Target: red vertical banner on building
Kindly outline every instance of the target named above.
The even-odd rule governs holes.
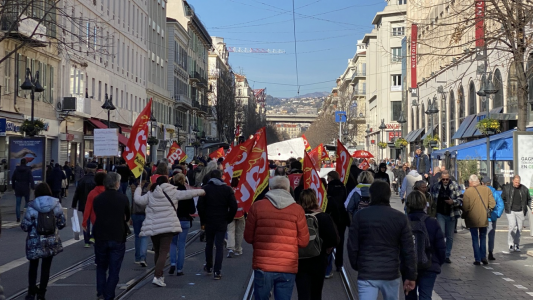
[[[418,29],[417,24],[412,24],[411,33],[410,57],[411,75],[411,88],[417,88],[417,43]]]
[[[475,0],[475,32],[476,46],[477,48],[481,48],[485,46],[485,30],[484,26],[485,12],[485,0]]]

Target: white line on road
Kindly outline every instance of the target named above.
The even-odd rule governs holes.
[[[526,292],[527,294],[533,297],[533,292]]]
[[[498,276],[503,275],[503,273],[497,272],[493,272],[494,275],[500,275]]]
[[[501,278],[504,280],[508,282],[514,282],[514,280],[510,278]]]
[[[525,287],[522,285],[513,285],[519,289],[527,289],[527,287]]]

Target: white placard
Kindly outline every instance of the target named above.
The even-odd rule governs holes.
[[[94,129],[94,156],[99,157],[113,157],[117,155],[118,151],[118,128],[114,128],[110,129]]]
[[[186,146],[185,148],[185,152],[187,156],[186,162],[187,164],[191,162],[193,159],[195,155],[195,147],[193,146]]]
[[[515,155],[514,159],[515,165],[514,173],[520,175],[521,179],[521,183],[530,189],[530,194],[533,187],[533,154],[530,149],[533,149],[533,135],[529,132],[514,132],[514,139]]]

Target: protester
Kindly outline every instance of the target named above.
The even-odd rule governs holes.
[[[88,194],[92,191],[96,185],[94,179],[97,165],[93,163],[89,163],[87,166],[87,174],[79,181],[74,194],[71,207],[81,212],[83,217]],[[95,243],[94,242],[93,234],[91,230],[91,224],[92,224],[88,218],[86,229],[83,233],[84,237],[85,248],[89,248],[91,243]]]
[[[221,271],[223,259],[223,246],[224,240],[227,230],[228,224],[232,222],[236,214],[238,206],[236,201],[234,192],[232,188],[226,185],[222,178],[222,174],[220,170],[213,170],[210,174],[211,178],[204,187],[205,195],[199,198],[197,206],[198,212],[201,219],[201,223],[205,224],[206,244],[205,252],[206,262],[204,269],[208,274],[214,273],[214,279],[218,280],[221,279]],[[213,243],[216,248],[215,263],[213,267]]]
[[[134,200],[134,193],[137,185],[132,184],[126,194],[126,195],[131,203],[131,217],[133,225],[135,241],[135,258],[134,262],[142,267],[147,267],[146,256],[147,256],[148,240],[148,236],[140,236],[141,229],[146,216],[145,211],[145,206],[137,204]],[[148,175],[145,170],[143,170],[142,181],[138,184],[141,188],[141,195],[145,195],[149,190],[150,187]]]
[[[244,234],[245,241],[252,245],[254,250],[252,267],[254,271],[254,299],[259,300],[269,300],[271,290],[274,290],[274,300],[291,300],[296,274],[298,270],[298,248],[305,248],[309,242],[309,232],[304,210],[301,206],[297,205],[289,192],[290,184],[288,178],[281,176],[276,176],[269,179],[270,190],[266,193],[265,199],[254,202],[249,211]]]
[[[243,208],[243,204],[241,201],[237,201],[238,206],[237,211],[231,223],[228,224],[227,231],[227,246],[228,252],[227,257],[231,259],[234,255],[237,256],[242,255],[243,253],[242,243],[246,221],[245,217],[245,213]]]
[[[358,179],[359,175],[363,172],[363,170],[359,168],[359,161],[358,159],[354,159],[350,168],[350,171],[348,175],[349,176],[348,180],[346,184],[347,193],[350,194],[353,190],[359,183]]]
[[[434,201],[433,197],[428,191],[428,186],[427,182],[423,180],[420,180],[414,183],[413,191],[417,191],[423,194],[425,197],[427,205],[424,209],[424,212],[429,216],[436,218],[437,210],[436,201]],[[406,207],[406,213],[408,214],[410,213],[409,206],[406,202],[405,209]]]
[[[61,201],[61,197],[63,185],[63,180],[66,180],[66,176],[60,165],[56,163],[52,171],[52,186],[50,186],[52,193],[54,197],[59,199],[60,203]]]
[[[456,219],[460,217],[461,214],[462,198],[461,190],[457,182],[451,180],[448,171],[441,171],[441,178],[436,186],[432,187],[431,192],[433,198],[437,203],[437,219],[442,230],[445,234],[446,240],[446,256],[445,263],[451,263],[450,257],[453,245],[453,238]]]
[[[406,175],[402,182],[399,195],[401,199],[402,203],[404,203],[408,195],[412,192],[414,185],[417,181],[423,180],[423,178],[418,172],[415,168]]]
[[[125,195],[129,184],[129,179],[132,174],[130,169],[127,165],[125,160],[121,157],[120,165],[116,167],[116,171],[121,177],[120,187],[119,191],[123,193]]]
[[[177,215],[181,226],[182,232],[172,238],[170,249],[170,258],[171,266],[168,274],[174,274],[177,268],[176,276],[180,276],[184,275],[183,270],[185,255],[185,246],[188,233],[193,219],[191,216],[196,210],[193,197],[188,199],[184,198],[179,203],[177,210]],[[175,185],[179,191],[186,191],[187,189],[185,185],[186,175],[179,173],[173,177]]]
[[[317,221],[318,227],[318,236],[321,241],[320,255],[309,258],[300,258],[298,262],[298,272],[295,279],[299,300],[318,300],[322,299],[322,292],[328,261],[328,256],[333,251],[333,247],[337,246],[340,239],[333,221],[329,215],[323,212],[318,205],[316,194],[314,190],[310,189],[306,189],[301,194],[298,202],[302,207],[307,215],[312,214]]]
[[[508,239],[509,251],[511,252],[515,251],[520,253],[519,243],[520,245],[520,237],[525,217],[527,213],[527,208],[531,203],[531,199],[528,188],[521,184],[521,179],[519,175],[514,175],[512,185],[505,185],[502,191],[502,197],[505,207],[505,211],[508,221],[509,226]]]
[[[406,205],[409,212],[408,217],[411,223],[411,228],[413,231],[413,236],[416,236],[417,232],[424,231],[424,226],[426,232],[429,243],[431,250],[429,254],[426,251],[419,256],[426,255],[426,258],[430,258],[428,265],[417,265],[418,275],[414,289],[407,294],[405,300],[431,300],[433,288],[436,280],[437,275],[441,273],[441,267],[445,260],[446,247],[443,233],[436,219],[427,215],[424,210],[427,208],[427,201],[423,193],[413,192],[407,196]]]
[[[82,179],[85,174],[85,173],[82,167],[77,163],[74,169],[74,173],[75,187],[79,186],[78,185],[78,182]]]
[[[330,214],[337,228],[340,240],[336,248],[335,264],[337,272],[340,272],[343,266],[344,252],[344,244],[346,227],[350,225],[350,219],[347,211],[344,205],[344,203],[347,197],[346,189],[344,185],[340,180],[340,176],[338,172],[334,171],[330,171],[327,175],[328,186],[327,190],[328,200],[328,204],[325,212]],[[327,272],[328,276],[332,273],[332,263],[328,264]]]
[[[21,206],[22,196],[25,202],[24,207],[26,208],[29,201],[30,193],[30,189],[34,189],[35,187],[34,179],[32,174],[31,167],[27,166],[27,162],[25,158],[21,158],[20,165],[16,167],[11,179],[12,187],[15,192],[16,204],[16,215],[17,223],[21,222],[20,221]]]
[[[354,215],[358,210],[368,206],[370,202],[370,198],[369,189],[374,180],[372,173],[368,171],[364,171],[359,175],[357,180],[359,183],[349,195],[348,195],[347,199],[348,205],[345,201],[345,205],[350,216],[350,220],[352,220]]]
[[[104,182],[106,177],[106,173],[102,172],[95,173],[94,180],[96,185],[93,190],[89,192],[83,215],[82,228],[84,232],[87,230],[88,224],[90,219],[90,224],[95,224],[96,216],[93,209],[94,199],[103,192],[105,191]],[[92,243],[94,243],[94,239],[92,239]]]
[[[479,265],[482,263],[487,266],[488,262],[486,255],[486,249],[487,243],[486,239],[488,223],[488,216],[494,208],[496,204],[492,192],[488,187],[480,185],[479,179],[477,175],[471,175],[469,178],[469,187],[465,192],[463,196],[462,213],[462,217],[465,221],[466,226],[470,229],[475,260],[473,265]]]
[[[178,201],[204,195],[204,190],[200,189],[181,191],[177,190],[176,187],[169,184],[167,176],[159,176],[154,184],[153,183],[148,193],[143,196],[141,187],[137,187],[135,191],[134,198],[135,203],[142,206],[146,206],[145,212],[146,216],[142,226],[140,236],[150,236],[154,246],[155,254],[154,260],[155,268],[154,278],[152,283],[162,287],[166,286],[164,280],[163,271],[172,240],[173,236],[183,231],[177,214]]]
[[[69,185],[70,187],[70,184],[73,178],[73,172],[71,167],[70,166],[68,161],[65,161],[65,164],[63,165],[63,169],[67,177],[67,189]]]
[[[488,259],[491,260],[496,260],[493,254],[495,236],[497,220],[500,218],[504,210],[504,203],[501,197],[501,192],[497,192],[494,187],[491,186],[491,179],[487,176],[482,179],[483,185],[490,189],[495,200],[496,204],[495,208],[491,211],[491,215],[487,222],[489,222],[487,232],[488,230],[488,254],[489,252]]]
[[[47,183],[40,183],[35,188],[35,199],[29,203],[21,226],[22,230],[28,233],[26,241],[26,256],[29,261],[28,284],[29,282],[28,293],[25,299],[35,299],[36,294],[38,300],[44,300],[50,275],[50,270],[53,257],[63,251],[62,242],[56,229],[62,230],[66,224],[66,220],[60,203],[57,198],[52,197],[52,193]],[[39,261],[41,261],[41,273],[39,285],[37,288],[37,273],[39,265]]]
[[[118,191],[120,187],[120,174],[111,172],[106,175],[104,182],[105,191],[94,198],[93,207],[96,217],[93,230],[95,241],[94,247],[95,251],[95,261],[97,265],[97,295],[98,299],[114,299],[115,295],[115,290],[119,280],[119,275],[125,252],[125,245],[126,239],[129,229],[127,223],[130,219],[130,211],[128,199],[125,195]]]
[[[358,283],[359,299],[377,299],[379,292],[383,293],[383,299],[399,299],[399,293],[401,281],[400,266],[400,257],[403,263],[404,290],[407,294],[416,287],[417,271],[416,258],[411,228],[404,214],[390,207],[391,190],[386,182],[376,181],[370,187],[371,202],[369,207],[355,214],[349,232],[347,250],[352,268],[358,272]]]
[[[380,180],[383,181],[387,182],[389,185],[389,190],[390,188],[390,178],[388,174],[386,173],[387,169],[387,167],[386,163],[380,163],[378,170],[374,176],[374,181]]]

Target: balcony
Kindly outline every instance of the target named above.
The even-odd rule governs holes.
[[[199,82],[201,78],[199,73],[195,71],[194,72],[190,72],[189,75],[189,81],[192,82]]]
[[[352,79],[356,78],[357,77],[366,77],[366,70],[362,70],[364,71],[355,71],[353,75],[352,74]]]
[[[366,89],[356,89],[354,90],[352,95],[355,96],[365,96],[366,94]]]
[[[196,97],[193,97],[192,103],[192,107],[195,109],[200,110],[201,108],[201,106],[199,102],[197,100],[196,102]]]
[[[52,33],[47,33],[47,29],[44,24],[23,14],[19,14],[18,12],[3,12],[3,16],[1,18],[1,30],[9,37],[23,41],[27,41],[34,47],[47,47],[47,36]]]
[[[185,95],[181,94],[179,94],[174,96],[175,100],[177,103],[178,104],[184,104],[190,107],[192,107],[192,100]]]

